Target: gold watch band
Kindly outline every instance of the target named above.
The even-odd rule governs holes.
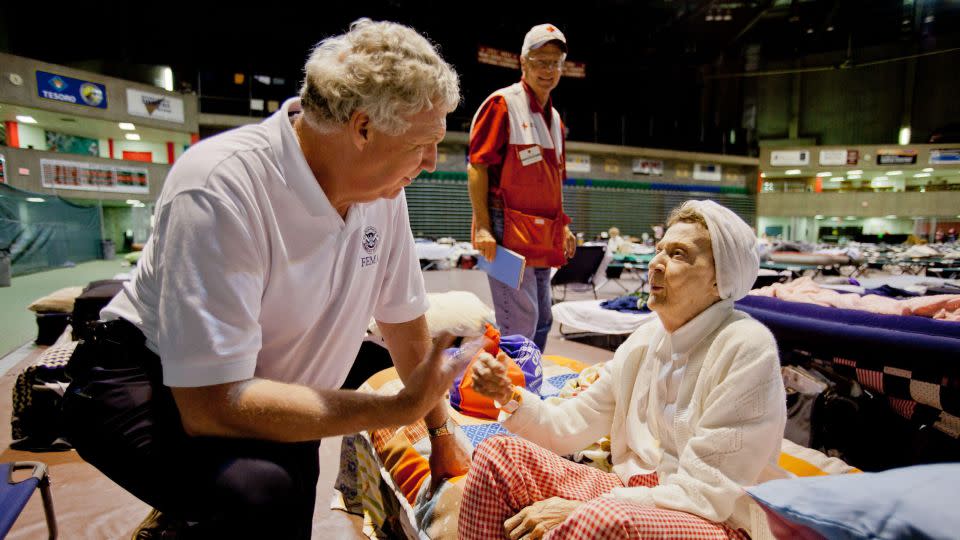
[[[435,438],[447,435],[452,435],[453,433],[448,427],[448,423],[444,423],[444,424],[436,428],[427,428],[428,433],[430,438]]]

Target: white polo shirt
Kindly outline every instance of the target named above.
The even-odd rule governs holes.
[[[404,195],[351,206],[345,220],[334,210],[309,168],[292,127],[293,115],[300,111],[299,99],[291,99],[276,113],[260,124],[242,127],[198,143],[173,165],[157,203],[155,227],[131,282],[102,312],[103,319],[124,318],[143,330],[148,348],[161,356],[164,384],[175,387],[207,386],[258,377],[325,388],[340,387],[357,354],[371,316],[392,323],[411,321],[425,312],[428,306],[423,280],[415,250]]]

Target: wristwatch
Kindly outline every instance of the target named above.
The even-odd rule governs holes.
[[[523,400],[523,396],[518,387],[514,386],[512,394],[508,402],[504,404],[501,404],[495,400],[494,402],[495,406],[505,413],[512,414],[519,408]]]
[[[436,438],[447,435],[452,435],[453,433],[448,427],[449,421],[438,427],[434,428],[427,428],[428,433],[430,438]]]

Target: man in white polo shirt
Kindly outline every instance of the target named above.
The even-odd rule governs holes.
[[[447,413],[443,395],[458,370],[432,346],[425,322],[426,296],[410,228],[403,188],[423,170],[434,171],[438,144],[445,135],[445,116],[460,102],[457,75],[429,42],[409,27],[360,19],[346,34],[325,39],[315,48],[305,66],[306,78],[299,98],[289,100],[268,120],[214,137],[191,148],[171,169],[156,207],[156,225],[133,279],[102,313],[104,319],[70,361],[72,382],[64,401],[71,440],[83,458],[170,519],[183,523],[190,537],[310,538],[318,469],[317,450],[320,438],[426,419],[433,444],[433,478],[464,474],[470,460],[446,432]],[[357,354],[370,316],[377,318],[396,366],[407,385],[400,395],[389,397],[339,390]]]

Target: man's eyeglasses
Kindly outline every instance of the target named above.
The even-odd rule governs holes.
[[[527,62],[532,68],[543,70],[558,70],[562,69],[564,61],[563,59],[550,60],[544,59],[538,59],[527,57]]]

